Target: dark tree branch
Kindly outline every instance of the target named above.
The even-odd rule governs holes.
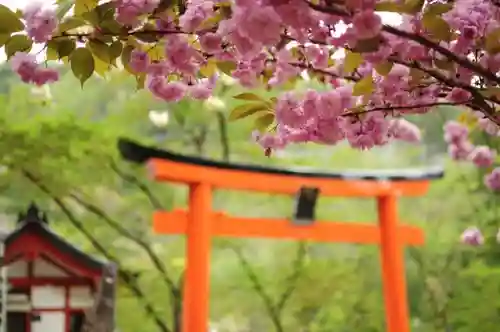
[[[71,198],[81,206],[91,213],[97,216],[121,235],[132,242],[137,244],[142,249],[143,249],[159,273],[172,294],[174,294],[177,290],[176,285],[170,277],[164,264],[146,241],[124,227],[118,222],[112,218],[102,209],[94,204],[87,201],[72,192],[69,196]]]
[[[408,40],[411,40],[419,44],[435,51],[446,57],[450,60],[469,70],[500,85],[500,78],[493,73],[465,58],[460,57],[449,50],[423,36],[413,33],[400,30],[392,26],[384,25],[382,30],[388,33]],[[309,6],[311,8],[317,11],[324,13],[342,17],[348,17],[352,15],[349,12],[336,6],[329,6],[327,7],[315,4],[306,0],[304,0]]]
[[[110,167],[119,178],[126,182],[136,186],[139,190],[145,194],[153,207],[154,208],[159,210],[163,209],[163,206],[159,199],[158,199],[147,185],[142,182],[135,176],[131,174],[125,172],[120,169],[116,162],[112,161]]]
[[[243,253],[239,248],[232,246],[230,247],[236,255],[240,263],[251,282],[255,291],[261,298],[264,304],[272,322],[277,332],[284,332],[284,328],[281,319],[281,315],[284,308],[296,289],[296,284],[302,273],[303,263],[307,253],[307,247],[306,243],[302,242],[298,244],[297,251],[294,261],[292,263],[292,270],[290,274],[286,279],[287,286],[275,303],[265,290],[259,278],[246,258]]]
[[[246,273],[252,284],[255,291],[261,298],[273,324],[277,332],[284,332],[284,328],[281,322],[281,319],[270,296],[268,295],[260,281],[259,277],[255,272],[250,264],[240,249],[231,245],[230,247],[236,255],[242,267]]]
[[[304,259],[307,255],[307,244],[304,242],[300,242],[297,248],[297,252],[294,260],[292,264],[292,270],[290,274],[286,279],[287,288],[283,292],[276,305],[276,311],[281,314],[286,305],[286,304],[293,294],[296,289],[296,285],[302,274],[303,270]]]
[[[58,197],[39,179],[33,174],[27,170],[21,170],[21,174],[38,188],[54,202],[66,216],[73,226],[91,243],[94,248],[108,260],[119,264],[119,260],[110,253],[83,225],[83,224],[73,213],[70,208],[66,205],[62,199]],[[171,331],[161,317],[156,312],[153,306],[131,273],[119,267],[118,273],[119,277],[123,280],[125,285],[136,297],[143,307],[147,315],[153,319],[160,332],[171,332]]]
[[[227,127],[227,121],[224,113],[219,111],[220,112],[216,112],[217,121],[218,121],[219,132],[220,142],[222,150],[222,159],[227,162],[230,160],[230,148]]]

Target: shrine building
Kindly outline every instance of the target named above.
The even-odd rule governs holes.
[[[11,231],[1,234],[0,253],[3,253],[2,262],[0,269],[1,327],[0,331],[5,332],[79,332],[82,326],[85,312],[93,307],[95,294],[100,281],[103,269],[107,263],[88,255],[51,230],[45,214],[40,212],[36,205],[31,204],[26,212],[20,214],[15,228]]]

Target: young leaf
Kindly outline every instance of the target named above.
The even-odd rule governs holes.
[[[94,40],[90,40],[87,45],[93,54],[102,61],[106,63],[110,63],[110,55],[109,46],[106,44],[102,42]]]
[[[439,16],[429,15],[424,15],[421,22],[424,28],[428,31],[436,38],[443,41],[447,41],[451,40],[452,35],[450,27],[446,21]]]
[[[425,3],[425,0],[406,0],[403,5],[403,7],[401,13],[411,14],[415,14],[420,13]]]
[[[498,98],[500,97],[500,87],[490,87],[483,91],[481,91],[481,94],[486,97],[489,98],[493,97]]]
[[[4,46],[10,38],[10,34],[6,34],[0,33],[0,47]]]
[[[33,42],[25,35],[13,35],[7,42],[5,46],[5,52],[7,56],[7,58],[9,58],[17,52],[28,52],[31,50]]]
[[[367,95],[373,92],[374,88],[374,84],[373,79],[371,76],[365,76],[364,78],[357,82],[356,83],[353,88],[353,95],[356,96],[360,96]]]
[[[58,27],[58,32],[62,33],[67,31],[81,27],[87,24],[88,23],[84,20],[80,18],[76,17],[68,17],[61,22]]]
[[[86,48],[77,48],[71,55],[70,59],[71,67],[72,71],[75,76],[81,83],[82,89],[84,84],[92,75],[94,71],[95,67],[94,58],[91,52]]]
[[[488,53],[492,54],[496,54],[500,52],[500,28],[497,28],[492,31],[485,36],[485,48]]]
[[[393,63],[389,61],[385,61],[375,66],[375,68],[374,68],[379,75],[384,76],[385,76],[389,74],[393,66]]]
[[[146,78],[146,74],[142,73],[135,76],[136,82],[136,89],[139,90],[143,89],[145,85]]]
[[[161,43],[157,43],[152,46],[151,44],[146,44],[142,45],[142,50],[148,53],[149,57],[152,61],[159,61],[165,58],[165,52],[164,45]]]
[[[96,8],[98,4],[98,0],[77,0],[75,1],[74,14],[76,16],[82,16],[82,14],[89,12]]]
[[[375,5],[375,9],[376,11],[389,12],[395,12],[400,13],[403,9],[403,5],[397,2],[393,1],[381,1],[383,2],[379,2]]]
[[[94,72],[97,74],[101,77],[105,78],[107,73],[110,71],[111,67],[112,66],[108,63],[103,61],[98,57],[94,54],[93,53],[94,63]]]
[[[17,15],[6,6],[0,4],[0,33],[5,34],[9,34],[21,31],[25,29],[24,25]]]
[[[70,10],[73,7],[74,1],[70,0],[66,0],[64,1],[58,1],[58,8],[56,12],[56,15],[59,20],[61,20]]]
[[[272,124],[273,124],[275,117],[274,113],[272,113],[268,112],[258,117],[254,122],[255,128],[262,132],[263,132],[267,131]]]
[[[428,5],[425,10],[425,14],[437,15],[441,15],[446,13],[452,9],[453,7],[453,3],[440,3],[439,2]]]
[[[235,107],[230,113],[230,114],[228,118],[229,121],[233,121],[244,118],[253,114],[260,112],[265,111],[268,109],[268,105],[264,104],[245,104]]]
[[[112,61],[118,58],[122,54],[123,46],[122,42],[120,41],[114,41],[109,47],[109,53],[111,61]]]
[[[205,65],[200,68],[200,74],[201,74],[205,77],[210,77],[214,75],[217,69],[216,63],[213,61],[209,60]]]
[[[134,47],[130,45],[127,45],[123,50],[121,56],[121,60],[122,64],[127,71],[134,74],[136,73],[130,68],[129,62],[130,64],[131,54],[134,49]]]
[[[216,63],[218,69],[225,74],[231,76],[232,72],[232,71],[236,69],[236,65],[234,62],[230,61],[219,61]]]
[[[382,37],[379,35],[375,37],[370,39],[359,40],[356,44],[352,51],[354,51],[358,53],[365,53],[374,52],[378,51],[382,41]]]
[[[361,65],[363,61],[363,58],[360,53],[356,53],[346,50],[346,54],[345,56],[343,66],[344,64],[344,72],[349,73],[353,72],[356,69]]]
[[[264,99],[255,94],[251,93],[242,93],[232,97],[234,98],[234,99],[250,101],[264,101]]]

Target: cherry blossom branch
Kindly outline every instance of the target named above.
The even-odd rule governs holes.
[[[342,116],[346,116],[355,115],[372,112],[377,111],[385,111],[390,112],[388,111],[406,110],[423,108],[441,106],[454,106],[467,105],[471,103],[471,100],[461,102],[440,102],[428,103],[412,105],[388,106],[380,107],[375,107],[361,111],[357,112],[351,112],[343,114]]]
[[[493,73],[474,63],[464,58],[459,57],[449,50],[430,40],[420,35],[413,33],[400,30],[392,26],[387,25],[383,25],[382,30],[393,35],[410,40],[414,41],[439,53],[463,67],[472,71],[500,85],[500,78]],[[339,8],[331,7],[326,7],[314,4],[306,0],[304,0],[310,8],[323,13],[345,17],[350,16],[348,12]]]

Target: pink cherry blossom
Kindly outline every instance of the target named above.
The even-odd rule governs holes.
[[[497,167],[489,174],[486,175],[484,179],[485,185],[489,188],[494,191],[500,191],[500,168]]]
[[[380,33],[382,26],[382,21],[380,17],[372,10],[367,10],[355,14],[352,21],[354,30],[357,38],[362,39],[368,39],[372,38],[376,36]]]
[[[18,52],[14,54],[10,60],[11,67],[19,76],[22,81],[26,83],[32,83],[36,85],[43,85],[49,83],[53,83],[59,79],[59,75],[57,71],[53,69],[42,68],[36,63],[36,59],[34,55],[29,54],[22,52]]]
[[[130,66],[133,71],[140,73],[140,72],[144,72],[147,70],[150,63],[149,57],[147,53],[148,52],[141,51],[136,49],[132,51],[130,58],[129,66]]]
[[[477,146],[471,153],[469,156],[470,159],[476,166],[481,167],[488,167],[492,166],[495,158],[495,151],[486,146]]]
[[[476,227],[469,227],[462,233],[461,238],[462,243],[472,246],[479,246],[483,244],[484,244],[484,239],[482,234],[480,230]]]
[[[34,42],[38,43],[42,43],[46,42],[52,38],[52,35],[56,29],[58,24],[58,20],[56,16],[56,11],[52,8],[44,8],[41,2],[34,1],[28,4],[23,13],[23,17],[26,22],[26,30],[28,35],[32,38]]]

